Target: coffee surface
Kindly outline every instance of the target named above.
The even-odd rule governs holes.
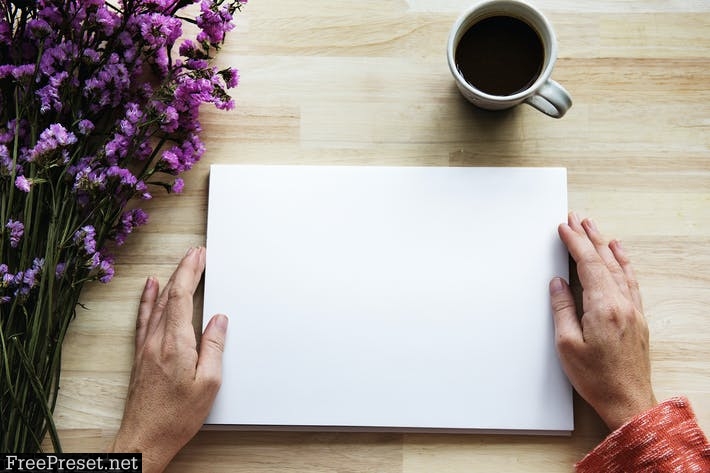
[[[536,80],[542,70],[544,59],[544,48],[539,34],[524,21],[508,16],[494,16],[483,19],[471,26],[461,38],[456,50],[455,59],[457,67],[467,82],[477,89],[490,95],[503,96],[511,95],[526,89]]]

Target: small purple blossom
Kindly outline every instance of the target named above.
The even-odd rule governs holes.
[[[9,67],[9,73],[14,79],[19,81],[26,77],[32,76],[35,71],[35,64],[25,64],[16,66],[8,65],[2,67]],[[0,74],[0,75],[4,76],[6,74]]]
[[[60,95],[60,89],[69,76],[65,70],[51,76],[48,84],[41,88],[36,93],[40,99],[41,104],[40,109],[41,113],[45,114],[51,111],[60,112],[64,105]]]
[[[23,277],[22,282],[28,289],[32,289],[38,285],[41,274],[44,264],[45,260],[42,258],[34,258],[32,267],[25,271]]]
[[[181,178],[176,178],[173,183],[171,189],[172,192],[177,194],[182,193],[182,192],[184,188],[184,180]]]
[[[130,102],[126,107],[126,119],[132,124],[138,124],[144,115],[140,108],[138,104],[134,102]]]
[[[77,127],[78,130],[81,135],[88,135],[94,130],[95,126],[90,120],[86,119],[83,119],[78,122]]]
[[[73,239],[74,244],[83,252],[88,255],[93,255],[96,251],[96,242],[95,238],[96,234],[95,228],[91,225],[88,225],[81,228],[75,232]]]
[[[126,237],[136,228],[146,224],[148,220],[148,215],[141,209],[132,209],[123,213],[115,230],[114,242],[115,241],[117,245],[122,245],[125,241]]]
[[[161,130],[162,130],[168,133],[171,133],[175,131],[179,128],[179,115],[176,109],[172,106],[168,105],[164,109],[161,115]]]
[[[108,260],[102,260],[99,269],[98,277],[100,282],[105,284],[109,282],[113,279],[115,271],[112,262]]]
[[[121,17],[105,6],[102,6],[97,10],[95,19],[96,23],[101,26],[105,35],[109,36],[113,34],[117,27],[119,27],[121,23]]]
[[[234,28],[232,15],[226,6],[221,7],[216,3],[209,0],[202,0],[201,5],[201,14],[196,18],[197,25],[201,30],[196,39],[201,42],[206,41],[215,44],[222,43],[225,37],[225,33]]]
[[[15,186],[20,190],[26,193],[29,193],[30,191],[31,184],[29,180],[24,176],[22,175],[18,175],[15,181]]]
[[[237,69],[228,68],[220,71],[219,72],[226,84],[227,88],[236,88],[239,82],[239,74]]]
[[[90,266],[91,272],[101,283],[107,283],[111,281],[114,275],[114,268],[113,266],[114,262],[113,257],[106,255],[102,255],[98,251],[91,260],[91,264]]]
[[[9,238],[11,248],[17,248],[24,233],[24,225],[22,222],[9,219],[5,227],[6,229],[10,231]]]
[[[60,149],[65,148],[76,143],[77,139],[73,133],[69,132],[61,124],[55,123],[43,130],[35,146],[30,150],[28,160],[34,162],[46,157],[50,155],[54,152]],[[67,155],[63,155],[66,164],[67,159]]]
[[[179,48],[179,55],[189,58],[200,58],[205,55],[202,54],[197,44],[193,41],[189,39],[185,39],[181,44]]]
[[[125,187],[134,187],[137,183],[137,179],[135,175],[128,169],[117,166],[112,166],[106,170],[106,176],[113,179],[118,182],[119,185]]]
[[[12,160],[9,155],[9,150],[5,144],[0,144],[0,176],[8,176],[12,173],[13,167]]]

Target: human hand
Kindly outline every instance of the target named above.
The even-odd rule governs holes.
[[[222,356],[227,326],[227,316],[217,314],[210,321],[203,334],[198,352],[192,323],[193,296],[205,266],[205,248],[191,248],[185,255],[160,295],[157,279],[148,277],[139,305],[136,329],[134,363],[122,423],[110,450],[116,452],[143,452],[143,472],[148,473],[162,472],[174,456],[199,430],[210,410],[221,383]]]
[[[657,404],[651,383],[651,372],[649,352],[649,331],[643,312],[639,287],[629,260],[619,241],[606,242],[591,219],[585,219],[581,222],[575,213],[570,213],[567,224],[561,224],[558,229],[559,235],[577,264],[577,270],[583,291],[583,315],[579,318],[569,285],[559,277],[550,282],[551,301],[554,315],[556,346],[564,370],[575,389],[596,411],[611,430],[615,430],[636,415],[649,409]]]

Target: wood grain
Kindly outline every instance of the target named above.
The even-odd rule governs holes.
[[[202,117],[207,152],[202,162],[187,175],[184,195],[156,197],[144,205],[152,220],[117,251],[117,276],[109,286],[91,285],[84,290],[83,304],[66,340],[57,422],[66,451],[96,451],[104,448],[119,425],[132,357],[132,339],[137,301],[146,276],[155,275],[165,281],[187,246],[205,243],[208,168],[210,163],[261,163],[468,166],[567,166],[570,207],[596,218],[603,231],[624,241],[637,269],[651,331],[654,385],[660,398],[681,394],[689,396],[703,427],[710,430],[710,331],[707,323],[710,300],[710,5],[706,0],[631,0],[535,1],[556,27],[560,55],[553,77],[569,89],[575,104],[563,120],[553,120],[526,106],[495,114],[474,109],[458,95],[446,64],[445,45],[451,23],[471,4],[470,0],[316,0],[306,3],[286,0],[250,1],[217,61],[240,68],[241,83],[235,94],[237,110],[228,114],[205,108]],[[174,461],[170,472],[366,472],[393,473],[497,471],[566,472],[607,433],[602,423],[584,402],[576,398],[576,431],[571,438],[519,436],[328,433],[271,433],[201,432]]]

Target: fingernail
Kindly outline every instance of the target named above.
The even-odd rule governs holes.
[[[155,282],[153,276],[150,276],[146,279],[145,288],[148,289],[152,288]]]
[[[185,256],[189,256],[190,255],[194,252],[195,248],[193,247],[189,247],[186,252],[185,255]]]
[[[573,210],[570,214],[570,223],[575,224],[579,224],[580,222],[580,220],[578,214],[574,211]]]
[[[598,232],[598,229],[595,222],[592,218],[587,218],[586,220],[590,229],[593,231]]]
[[[562,279],[563,278],[556,277],[551,280],[549,287],[550,291],[550,293],[554,294],[564,290],[565,289],[565,285]]]
[[[222,332],[226,332],[228,326],[228,322],[229,320],[227,316],[223,314],[219,314],[215,315],[215,323],[216,327],[220,329]]]

